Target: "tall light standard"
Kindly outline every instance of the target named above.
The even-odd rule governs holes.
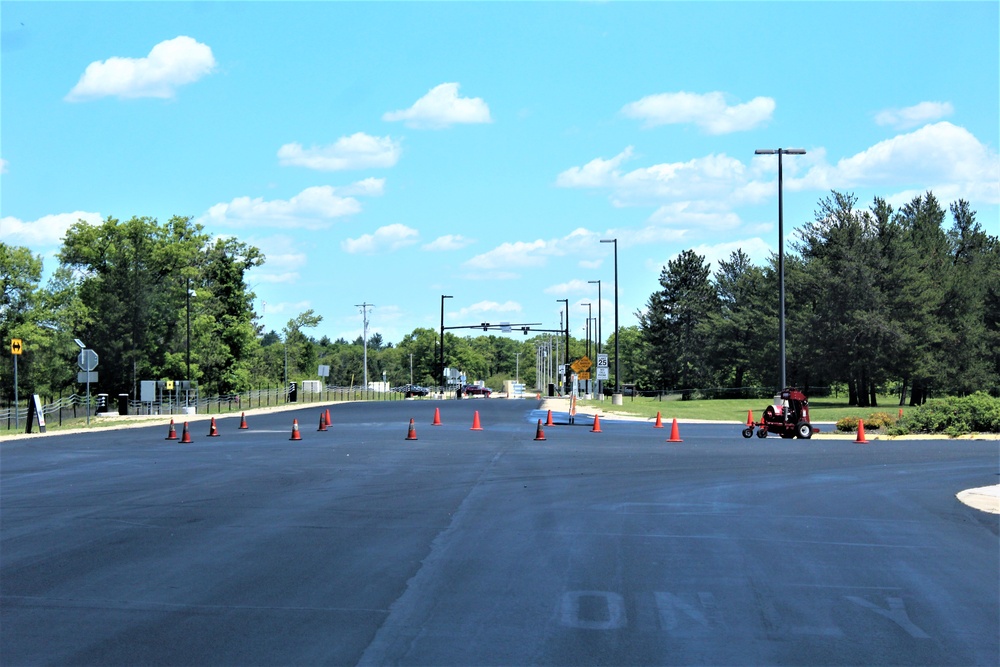
[[[617,242],[617,238],[601,240],[601,243],[614,243],[614,271],[615,293],[615,363],[616,389],[611,402],[616,405],[622,405],[620,366],[619,326],[618,281]]]
[[[454,298],[450,295],[441,295],[440,328],[439,363],[439,371],[442,396],[445,389],[445,381],[444,372],[445,368],[444,363],[444,300]]]
[[[361,310],[363,317],[363,327],[364,371],[363,375],[364,379],[364,386],[367,391],[368,385],[367,347],[368,334],[367,336],[368,326],[368,320],[367,309],[375,306],[372,304],[367,304],[366,302],[362,304],[357,304],[355,305],[363,310]]]
[[[778,214],[779,302],[779,352],[780,356],[779,391],[783,390],[786,386],[786,356],[785,333],[785,294],[784,271],[783,236],[782,154],[803,155],[807,152],[803,149],[779,149],[759,149],[755,150],[755,155],[778,155]]]
[[[565,340],[564,363],[564,395],[568,396],[570,392],[569,373],[569,317],[568,298],[566,299],[558,299],[555,301],[564,303],[565,309]]]
[[[598,307],[597,330],[596,334],[597,338],[596,349],[596,354],[600,355],[601,351],[602,339],[601,328],[602,330],[602,322],[601,291],[601,280],[592,281],[588,281],[589,284],[597,283],[598,287]],[[601,390],[601,382],[598,378],[598,393],[601,397],[603,401],[603,393]]]
[[[590,325],[592,317],[592,305],[590,302],[581,304],[588,307],[588,315],[585,328],[586,336],[586,343],[585,347],[586,351],[585,353],[587,358],[590,359],[590,346],[591,332]],[[591,382],[588,376],[585,393],[589,396],[591,387]]]

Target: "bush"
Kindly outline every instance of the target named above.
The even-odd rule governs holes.
[[[836,423],[837,431],[852,432],[857,430],[860,418],[856,416],[850,416],[839,419]]]
[[[976,432],[1000,433],[1000,399],[992,397],[985,392],[977,392],[969,397],[934,399],[919,407],[911,409],[890,432],[895,435],[902,435],[910,433],[945,433],[953,437],[964,434]]]
[[[870,413],[864,420],[865,427],[868,429],[888,429],[896,423],[896,418],[885,412]],[[838,431],[852,432],[857,431],[860,418],[856,416],[850,416],[839,419],[836,423],[836,427]]]

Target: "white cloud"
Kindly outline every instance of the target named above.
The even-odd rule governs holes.
[[[367,234],[355,239],[346,239],[340,245],[345,252],[352,254],[372,254],[380,252],[390,252],[413,244],[417,242],[419,235],[418,231],[402,224],[397,223],[378,228],[373,234]]]
[[[578,228],[561,238],[549,239],[538,239],[529,242],[521,241],[503,243],[491,250],[475,256],[464,262],[463,267],[480,273],[469,274],[470,278],[476,277],[494,279],[512,279],[520,277],[516,269],[540,267],[547,265],[549,257],[561,257],[572,256],[577,257],[600,254],[599,237],[597,233],[583,228]]]
[[[996,151],[983,144],[966,129],[946,121],[925,126],[911,133],[898,135],[832,165],[824,163],[814,166],[800,179],[785,180],[788,188],[825,190],[864,187],[899,187],[920,192],[931,190],[943,198],[947,192],[953,197],[963,197],[971,201],[993,204],[1000,203],[1000,159]]]
[[[587,280],[574,279],[567,282],[554,285],[544,289],[543,292],[547,294],[560,295],[584,292],[588,293],[593,291],[596,295],[597,286],[588,284]]]
[[[367,179],[345,187],[317,186],[308,188],[287,200],[272,200],[266,201],[262,198],[239,197],[228,203],[220,203],[212,206],[205,215],[197,220],[200,224],[213,223],[226,225],[253,226],[294,227],[310,229],[320,229],[328,226],[338,218],[355,214],[361,211],[361,203],[353,195],[381,195],[383,181],[376,179]]]
[[[9,163],[7,160],[0,158],[0,174],[8,173],[8,169]]]
[[[557,176],[556,185],[562,187],[585,188],[606,188],[611,190],[613,204],[620,206],[655,203],[662,200],[721,199],[727,197],[747,180],[746,166],[740,161],[722,154],[714,154],[684,162],[657,164],[625,172],[618,167],[632,156],[632,147],[627,147],[623,152],[609,160],[598,158],[581,167],[571,167]]]
[[[113,57],[103,61],[96,61],[89,64],[79,81],[66,97],[66,101],[80,101],[109,96],[124,98],[140,98],[144,97],[173,98],[176,87],[196,81],[215,70],[216,62],[209,47],[187,36],[181,36],[164,41],[154,46],[146,58]]]
[[[888,125],[900,130],[910,129],[951,115],[954,111],[953,105],[948,102],[932,102],[926,101],[910,107],[899,109],[887,109],[880,112],[875,116],[875,122],[879,125]]]
[[[247,282],[252,286],[258,283],[274,283],[287,284],[296,282],[300,276],[299,271],[308,261],[306,250],[302,243],[297,241],[293,237],[283,234],[278,234],[265,237],[250,236],[247,241],[251,245],[259,248],[265,253],[266,261],[262,266],[253,268],[249,272]]]
[[[582,259],[578,261],[578,266],[583,269],[594,270],[598,269],[602,266],[604,261],[603,259],[589,260],[584,260]]]
[[[633,151],[632,146],[628,146],[618,155],[610,159],[596,158],[581,167],[571,167],[557,176],[556,183],[557,187],[576,188],[590,188],[607,187],[614,184],[620,177],[619,166],[632,157]]]
[[[60,245],[67,229],[79,220],[83,220],[92,225],[100,225],[103,219],[99,213],[92,212],[76,211],[76,212],[44,216],[34,221],[25,221],[9,216],[0,219],[0,237],[5,242],[12,245],[23,245],[32,249],[47,248]]]
[[[461,235],[453,235],[449,234],[440,237],[429,243],[422,246],[422,249],[426,251],[451,251],[461,249],[475,242]]]
[[[643,120],[645,128],[668,124],[694,123],[707,133],[715,135],[754,129],[770,120],[775,108],[775,100],[767,97],[757,97],[747,103],[730,106],[726,101],[726,96],[720,92],[701,94],[679,92],[651,95],[625,105],[621,112],[627,117]]]
[[[419,99],[408,109],[383,113],[382,120],[390,122],[403,121],[411,128],[435,129],[444,128],[457,123],[466,124],[488,123],[492,122],[488,105],[480,98],[462,98],[458,96],[459,83],[443,83],[431,89],[426,95]]]
[[[401,144],[390,137],[377,137],[360,132],[348,136],[342,137],[331,145],[306,149],[299,143],[289,143],[280,147],[277,154],[281,166],[300,166],[317,170],[330,171],[393,167],[398,161],[402,151]]]
[[[468,316],[472,317],[476,317],[491,313],[497,314],[518,313],[522,312],[522,306],[517,302],[509,300],[503,303],[487,300],[485,300],[464,308],[454,313],[449,313],[449,317],[453,316],[459,318]],[[495,322],[491,324],[499,324],[499,322]]]

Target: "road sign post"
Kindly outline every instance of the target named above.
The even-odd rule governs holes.
[[[19,421],[18,408],[19,404],[18,389],[18,359],[23,350],[22,340],[17,338],[11,339],[11,352],[13,359],[14,402],[15,430],[19,428]]]
[[[82,372],[80,376],[86,375],[87,411],[87,416],[86,423],[89,428],[90,422],[90,409],[91,397],[90,384],[92,375],[96,378],[96,373],[92,373],[98,364],[98,355],[94,350],[83,348],[78,357],[78,366]]]

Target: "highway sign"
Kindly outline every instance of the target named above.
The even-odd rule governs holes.
[[[84,349],[79,353],[78,360],[78,365],[81,370],[89,372],[94,370],[98,364],[98,355],[94,350],[88,349]]]
[[[11,341],[11,355],[21,355],[23,350],[22,340],[14,337]]]

